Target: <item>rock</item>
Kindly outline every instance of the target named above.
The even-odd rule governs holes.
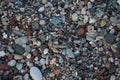
[[[37,22],[33,22],[32,24],[32,28],[35,29],[39,29],[39,23]]]
[[[24,53],[24,49],[21,45],[15,44],[13,46],[15,54],[22,55]]]
[[[15,54],[14,57],[14,59],[19,60],[21,60],[23,57],[24,56]]]
[[[13,59],[13,55],[12,54],[8,54],[7,57],[8,60],[12,60]]]
[[[110,80],[116,80],[115,75],[111,75]]]
[[[49,50],[47,47],[45,50],[44,48],[43,54],[48,54]]]
[[[46,35],[42,34],[40,36],[40,40],[43,42],[45,42],[46,38]]]
[[[42,75],[41,71],[36,67],[34,66],[30,68],[30,73],[31,77],[35,80],[42,80]]]
[[[110,21],[113,23],[117,23],[117,19],[114,17],[110,17]]]
[[[23,78],[25,80],[29,80],[29,75],[30,74],[26,73]]]
[[[27,59],[30,59],[31,58],[31,54],[28,54],[27,57]]]
[[[38,11],[41,12],[43,12],[45,9],[45,7],[40,7]]]
[[[108,32],[107,31],[106,29],[102,29],[99,34],[101,36],[106,36]]]
[[[19,35],[20,36],[24,36],[24,35],[20,30],[12,29],[13,33]]]
[[[78,20],[78,16],[77,13],[73,13],[72,15],[72,19],[73,21],[77,21]]]
[[[71,49],[66,49],[66,56],[70,58],[75,58],[74,54]]]
[[[56,64],[55,63],[57,59],[55,58],[54,58],[50,61],[50,65]]]
[[[40,20],[40,25],[45,25],[46,23],[46,21],[44,20]]]
[[[5,52],[4,51],[0,51],[0,57],[1,57],[5,56]]]
[[[28,39],[25,35],[24,37],[20,37],[16,39],[15,38],[15,43],[21,45],[26,44],[28,41]]]
[[[87,7],[88,5],[88,9],[92,8],[92,6],[91,2],[88,2]]]
[[[60,23],[61,23],[60,19],[53,17],[54,18],[50,19],[50,22],[54,24],[55,25],[59,24]]]
[[[41,60],[40,58],[40,63],[41,65],[45,65],[46,64],[46,60],[42,58]]]
[[[0,64],[0,70],[9,70],[11,68],[6,64]]]
[[[84,17],[83,23],[86,24],[88,21],[89,18],[86,14]]]
[[[20,8],[21,13],[22,12],[25,12],[25,8]]]
[[[47,0],[42,0],[42,4],[46,4],[47,2]]]
[[[100,23],[100,26],[103,27],[106,25],[106,21],[104,20],[103,19]]]
[[[96,19],[94,18],[90,18],[89,23],[92,24],[96,22]]]
[[[12,60],[8,62],[8,65],[12,67],[16,65],[16,60]]]
[[[26,52],[30,52],[31,50],[31,48],[28,44],[26,47],[25,45],[25,50]]]
[[[23,65],[24,64],[18,63],[16,66],[17,69],[20,70],[22,69]]]
[[[114,43],[115,39],[116,39],[114,34],[112,33],[108,34],[105,36],[105,38],[106,42],[109,43]]]
[[[78,35],[81,36],[85,33],[85,32],[84,28],[80,28],[78,31]]]
[[[81,14],[85,15],[86,13],[86,8],[84,7],[83,9],[82,7]]]
[[[14,49],[13,51],[12,46],[7,46],[8,51],[12,53],[14,52]]]
[[[59,75],[60,73],[60,68],[59,67],[55,67],[54,72],[55,75]]]
[[[119,30],[120,30],[120,24],[118,24],[116,25]]]
[[[117,2],[120,6],[120,0],[117,0]]]

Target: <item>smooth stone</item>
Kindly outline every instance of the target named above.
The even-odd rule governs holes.
[[[23,65],[24,64],[18,63],[16,66],[17,69],[20,70],[22,69]]]
[[[89,23],[91,24],[96,22],[96,19],[94,18],[90,18]]]
[[[77,13],[73,13],[72,15],[72,19],[73,21],[77,21],[78,20],[78,16]]]
[[[85,7],[81,9],[81,14],[85,15],[86,13],[86,8]]]
[[[33,22],[32,24],[32,28],[35,29],[39,29],[39,23],[37,22]]]
[[[40,39],[43,43],[46,39],[46,35],[42,34],[40,35]]]
[[[91,2],[88,2],[87,7],[88,5],[88,9],[92,8],[92,6]]]
[[[47,47],[45,50],[44,48],[43,54],[48,54],[49,50]]]
[[[40,58],[40,64],[42,65],[46,64],[46,60],[42,58],[41,60]]]
[[[117,0],[117,2],[120,6],[120,0]]]
[[[21,45],[26,44],[28,41],[28,39],[25,35],[24,37],[20,37],[16,39],[15,38],[15,43]]]
[[[66,56],[70,58],[75,58],[75,56],[71,49],[66,49]]]
[[[110,33],[106,35],[105,38],[106,42],[109,43],[114,43],[115,39],[116,39],[114,34],[112,33]]]
[[[86,24],[88,21],[89,18],[86,14],[84,17],[83,23]]]
[[[55,18],[51,18],[50,21],[52,23],[55,25],[59,24],[60,23],[61,23],[60,19],[53,17]]]
[[[45,25],[46,23],[46,21],[44,20],[40,20],[40,25]]]
[[[26,53],[27,52],[30,52],[31,50],[31,48],[28,44],[25,48]]]
[[[24,36],[24,35],[20,30],[12,29],[13,33],[14,33],[20,36]]]
[[[22,12],[25,12],[25,8],[20,8],[21,13]]]
[[[11,66],[11,67],[16,65],[16,60],[12,60],[8,62],[8,65]]]
[[[116,80],[116,79],[115,75],[111,75],[110,80]]]
[[[21,45],[15,44],[14,46],[13,44],[14,51],[16,54],[21,55],[24,53],[24,49]]]
[[[29,75],[30,74],[26,73],[23,78],[25,80],[29,80]]]
[[[41,12],[43,12],[45,9],[45,7],[40,7],[38,11]]]
[[[5,52],[4,51],[0,51],[0,57],[1,57],[5,56]]]
[[[47,2],[47,0],[42,0],[42,4],[46,4]]]
[[[36,67],[34,66],[30,68],[30,73],[31,77],[35,80],[42,80],[42,75],[41,71]]]
[[[106,21],[104,20],[103,19],[100,23],[100,26],[103,27],[106,25]]]
[[[14,54],[14,59],[19,60],[20,60],[24,57],[21,55],[20,55]]]
[[[104,36],[108,34],[106,33],[108,33],[106,29],[102,29],[99,34],[100,36]]]
[[[12,53],[14,52],[13,48],[11,47],[13,46],[7,46],[8,51]]]
[[[27,59],[30,59],[31,58],[31,54],[28,54],[27,57]]]

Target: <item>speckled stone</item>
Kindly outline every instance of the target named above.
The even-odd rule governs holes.
[[[111,34],[107,34],[105,37],[106,42],[109,43],[114,43],[115,39],[116,38],[114,34],[110,33]]]

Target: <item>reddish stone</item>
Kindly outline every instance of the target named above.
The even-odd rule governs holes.
[[[120,54],[119,54],[116,53],[112,55],[116,58],[120,58]]]
[[[38,55],[38,51],[36,50],[32,52],[33,56],[37,56]]]
[[[119,30],[120,30],[120,24],[118,24],[116,25]]]
[[[54,58],[50,61],[50,65],[56,64],[55,63],[57,59],[55,58]]]
[[[101,75],[105,72],[105,68],[103,68],[99,71],[99,75]]]
[[[0,70],[9,70],[11,68],[6,64],[0,64]]]
[[[8,60],[12,60],[13,58],[14,57],[10,54],[8,54],[7,57]]]
[[[78,35],[81,36],[85,33],[85,32],[84,28],[80,28],[78,31]]]
[[[31,36],[32,35],[32,31],[31,30],[27,30],[25,34],[28,36]]]
[[[55,67],[54,72],[55,75],[59,75],[60,73],[60,68],[59,67]]]

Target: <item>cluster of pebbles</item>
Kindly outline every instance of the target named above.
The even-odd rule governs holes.
[[[120,0],[0,0],[0,80],[120,80]]]

